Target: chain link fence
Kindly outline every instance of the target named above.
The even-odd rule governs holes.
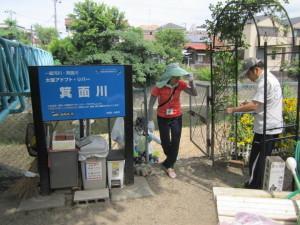
[[[27,102],[27,110],[21,113],[14,114],[10,114],[0,125],[0,191],[4,191],[15,182],[15,180],[23,176],[23,172],[29,169],[35,157],[29,156],[25,143],[26,131],[27,124],[33,123],[33,116],[30,101],[30,97]],[[117,118],[111,118],[110,120],[106,119],[96,119],[90,120],[91,125],[89,130],[91,135],[100,135],[104,137],[108,140],[109,135],[108,134],[112,128],[116,119]],[[133,94],[134,117],[145,117],[145,102],[147,99],[145,98],[144,89],[134,89]],[[49,122],[57,132],[62,132],[71,131],[78,135],[79,135],[79,121],[61,121],[57,122]],[[118,144],[112,141],[112,148],[118,148]]]

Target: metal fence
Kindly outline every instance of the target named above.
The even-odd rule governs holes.
[[[210,97],[209,90],[210,86],[206,83],[196,83],[195,85],[198,95],[194,97],[190,97],[190,110],[189,108],[190,116],[190,138],[193,143],[199,148],[201,152],[208,156],[210,155],[210,128],[211,124],[210,123],[209,100],[209,95]]]
[[[26,108],[26,100],[25,96],[28,96],[30,92],[28,66],[43,65],[53,65],[53,59],[51,54],[41,49],[26,46],[20,43],[0,38],[0,122],[4,120],[9,114],[14,113],[18,113],[23,112]]]
[[[224,110],[228,106],[224,106],[215,113],[214,136],[214,151],[213,153],[210,145],[212,136],[211,111],[211,106],[209,105],[210,95],[210,83],[197,83],[196,87],[199,95],[195,97],[190,97],[190,130],[191,140],[203,153],[209,157],[213,155],[215,160],[222,159],[242,159],[247,162],[251,148],[252,139],[247,142],[243,141],[242,133],[238,131],[242,128],[238,128],[236,134],[234,133],[236,126],[240,126],[241,121],[254,116],[250,114],[239,113],[232,115],[227,115]],[[250,101],[254,95],[256,86],[252,83],[240,83],[238,86],[238,103],[241,103],[245,101]],[[284,100],[289,99],[296,99],[298,90],[297,86],[297,82],[293,82],[281,80],[280,79],[282,88],[283,96]],[[293,140],[283,140],[278,142],[275,149],[274,154],[279,154],[283,157],[293,151]],[[226,89],[227,95],[233,95],[235,86],[231,86]],[[248,127],[251,128],[251,132],[247,134],[250,136],[253,135],[252,125]],[[290,130],[286,129],[282,135],[287,135]],[[296,117],[296,111],[291,112],[292,117]]]

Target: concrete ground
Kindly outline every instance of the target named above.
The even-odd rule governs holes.
[[[26,169],[32,160],[22,145],[16,145],[0,150],[0,225],[59,225],[213,225],[217,224],[217,220],[214,202],[212,196],[212,186],[229,186],[233,187],[238,186],[243,182],[245,178],[241,169],[227,167],[223,164],[217,164],[212,168],[211,161],[202,156],[200,152],[189,140],[188,129],[184,129],[182,139],[180,150],[179,159],[176,165],[176,169],[178,176],[176,179],[170,179],[161,169],[159,165],[154,165],[152,175],[145,178],[146,185],[150,188],[152,194],[148,197],[134,196],[126,200],[122,197],[114,199],[110,202],[99,202],[73,206],[71,203],[72,197],[71,190],[65,194],[65,202],[63,206],[29,211],[18,211],[21,200],[15,196],[15,192],[10,192],[11,188],[17,184],[20,179],[20,169]],[[57,202],[61,201],[61,198],[57,198]],[[137,192],[139,189],[133,189]]]
[[[0,224],[3,225],[61,225],[151,225],[212,225],[217,223],[214,203],[212,197],[212,186],[234,186],[242,182],[243,176],[240,170],[218,166],[212,168],[210,161],[203,158],[180,159],[177,164],[178,179],[170,179],[165,174],[158,166],[155,166],[153,175],[147,177],[147,181],[155,196],[150,197],[138,198],[120,201],[115,201],[108,203],[93,203],[77,206],[73,206],[66,204],[62,207],[50,209],[33,210],[28,212],[21,211],[17,211],[20,201],[13,196],[5,192],[0,195]]]

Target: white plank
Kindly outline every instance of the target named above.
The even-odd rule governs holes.
[[[237,188],[217,187],[213,187],[213,195],[215,199],[217,195],[218,196],[220,195],[233,196],[241,196],[248,197],[267,198],[286,198],[287,195],[291,193],[292,192],[270,192],[263,190],[247,189]]]
[[[234,217],[224,216],[220,216],[219,215],[218,220],[220,223],[223,222],[229,222],[229,223],[234,221],[235,218]],[[275,222],[279,224],[286,225],[297,225],[297,222],[284,221],[280,220],[272,220]]]
[[[260,198],[239,197],[225,196],[217,196],[216,200],[217,202],[217,211],[219,216],[230,216],[234,217],[238,212],[245,212],[257,214],[268,217],[273,219],[295,221],[297,218],[297,212],[296,208],[294,204],[298,204],[299,205],[300,201],[294,201],[286,199]]]
[[[266,206],[270,206],[269,210],[270,209],[275,210],[277,209],[286,211],[290,211],[294,212],[295,210],[294,202],[292,200],[280,199],[269,199],[272,200],[277,200],[275,201],[260,201],[264,199],[257,198],[241,197],[218,196],[217,199],[218,206],[227,207],[243,207],[245,206],[259,210],[263,210],[267,208]],[[299,205],[299,200],[298,203]]]

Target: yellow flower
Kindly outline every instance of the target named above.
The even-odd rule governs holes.
[[[245,142],[241,141],[237,143],[237,145],[238,147],[243,146],[245,146]]]
[[[230,137],[229,136],[228,141],[233,142],[235,141],[235,138],[234,137]]]

